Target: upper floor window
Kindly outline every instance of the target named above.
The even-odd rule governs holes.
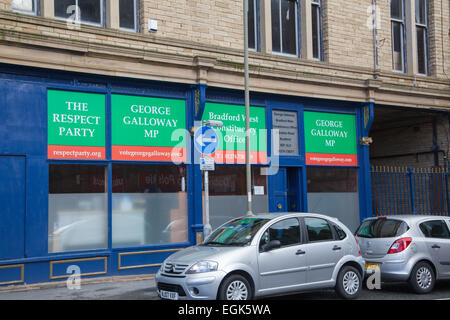
[[[428,28],[427,5],[427,0],[415,0],[415,18],[417,41],[417,56],[418,62],[417,69],[419,74],[428,74]]]
[[[391,0],[391,28],[392,50],[392,67],[394,71],[405,72],[405,63],[404,59],[405,51],[405,15],[404,0]]]
[[[138,15],[138,5],[137,0],[119,0],[119,22],[120,28],[126,30],[137,31],[138,29],[137,19]]]
[[[56,18],[78,20],[82,23],[94,25],[99,26],[104,26],[104,0],[58,0],[54,2],[54,14]]]
[[[38,0],[13,0],[12,3],[12,9],[19,12],[29,14],[37,15],[38,13]]]
[[[298,2],[295,0],[271,0],[271,16],[272,38],[272,52],[277,53],[295,56],[298,56],[298,34],[297,30],[298,8]]]
[[[311,0],[311,7],[312,13],[311,11],[312,34],[312,45],[313,59],[322,60],[322,56],[321,52],[322,52],[321,21],[322,17],[321,16],[321,0]]]
[[[258,4],[258,0],[249,0],[248,3],[249,7],[248,8],[248,49],[258,51],[258,27],[259,17],[258,12],[259,12],[258,8],[259,2]]]

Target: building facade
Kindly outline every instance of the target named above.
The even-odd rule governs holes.
[[[219,145],[214,154],[215,170],[210,172],[210,191],[211,223],[213,227],[246,212],[243,37],[243,1],[209,0],[97,0],[87,1],[21,0],[0,0],[0,172],[4,182],[0,188],[0,202],[4,211],[0,218],[0,285],[61,281],[71,276],[76,265],[82,276],[104,276],[155,273],[163,259],[175,251],[201,241],[204,222],[203,179],[193,133],[203,120],[220,120],[225,125],[217,130]],[[250,110],[253,211],[259,212],[311,211],[336,216],[354,230],[362,219],[372,215],[370,183],[370,131],[377,109],[429,110],[446,115],[450,110],[449,3],[443,0],[340,1],[318,0],[249,0],[249,20]]]

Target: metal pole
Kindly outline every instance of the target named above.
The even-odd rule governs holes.
[[[249,94],[249,81],[248,58],[248,0],[244,0],[244,59],[245,88],[245,121],[246,143],[246,172],[247,192],[248,206],[247,215],[253,215],[252,210],[252,199],[251,176],[250,151],[250,125]]]
[[[212,228],[210,224],[209,205],[209,175],[207,170],[205,171],[204,172],[204,177],[205,197],[205,220],[204,233],[204,237],[205,239],[211,234],[212,230]]]

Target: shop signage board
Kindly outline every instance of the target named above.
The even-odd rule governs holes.
[[[313,165],[340,166],[355,166],[358,164],[357,159],[356,119],[354,115],[304,111],[304,117],[305,139],[305,149],[306,165]]]
[[[106,158],[105,149],[105,104],[106,98],[104,94],[78,92],[57,90],[48,90],[47,95],[47,113],[48,117],[47,134],[47,153],[48,159],[55,159],[100,160]]]
[[[274,110],[272,112],[272,129],[279,129],[279,136],[278,155],[291,156],[299,156],[298,133],[298,119],[296,111]],[[278,150],[275,147],[274,150]]]
[[[149,161],[186,162],[186,104],[185,100],[111,94],[112,158],[114,160]]]
[[[206,102],[202,118],[202,121],[209,120],[217,120],[223,123],[222,127],[214,128],[218,136],[218,144],[217,149],[213,154],[216,163],[239,164],[245,164],[245,107],[238,105],[231,105]],[[265,107],[250,107],[250,157],[251,163],[263,164],[267,163],[267,137]]]

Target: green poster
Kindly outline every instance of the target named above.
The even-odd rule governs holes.
[[[105,159],[105,94],[77,92],[57,90],[48,90],[47,95],[48,133],[48,158],[55,159]]]
[[[202,118],[202,120],[217,120],[223,122],[223,127],[215,129],[218,134],[219,138],[218,148],[214,155],[216,163],[245,163],[245,106],[211,103],[206,103]],[[250,107],[250,140],[251,162],[256,163],[267,163],[267,136],[265,112],[265,107]]]
[[[185,100],[145,97],[114,94],[111,96],[112,158],[114,160],[170,161],[186,161],[186,104]]]
[[[305,142],[306,164],[317,165],[357,165],[356,124],[355,115],[304,111]]]

